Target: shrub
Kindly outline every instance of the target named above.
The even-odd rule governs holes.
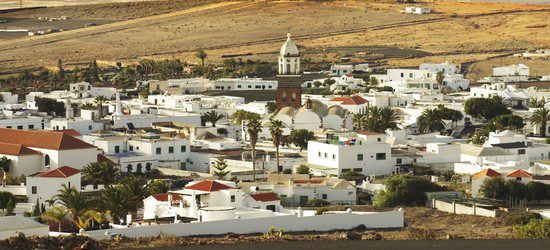
[[[316,215],[321,215],[325,212],[331,211],[330,210],[330,208],[326,207],[320,207],[322,208],[318,208],[316,211]]]
[[[523,225],[528,224],[530,220],[537,219],[542,219],[541,215],[537,213],[521,211],[514,211],[503,214],[503,219],[507,226],[508,225]]]
[[[283,174],[292,174],[292,169],[284,169],[283,172]]]
[[[424,192],[441,191],[447,190],[446,189],[424,178],[400,175],[389,178],[386,182],[386,190],[380,191],[376,196],[376,206],[392,207],[395,206],[410,206],[425,205],[427,197]]]
[[[546,238],[550,238],[550,220],[538,220],[534,219],[529,221],[526,225],[517,225],[513,227],[513,231],[518,238],[527,239],[540,238],[538,239]]]
[[[308,207],[325,207],[330,205],[330,202],[320,199],[315,198],[310,200],[309,200],[307,204]]]

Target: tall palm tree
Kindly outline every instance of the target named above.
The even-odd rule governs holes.
[[[366,116],[364,115],[366,114],[356,113],[358,114],[354,114],[352,118],[352,123],[354,127],[355,130],[359,130],[363,129],[364,120]]]
[[[94,101],[98,106],[98,111],[99,111],[98,115],[99,117],[97,118],[102,118],[103,116],[102,112],[103,104],[108,99],[104,96],[97,96]]]
[[[126,205],[131,209],[128,211],[137,211],[138,207],[139,207],[143,204],[142,201],[145,198],[150,195],[150,193],[147,184],[147,180],[141,177],[137,176],[127,176],[118,183],[128,192],[128,202]]]
[[[430,109],[428,108],[423,111],[421,115],[417,118],[417,123],[419,127],[420,132],[424,132],[429,131],[429,132],[440,131],[444,129],[445,127],[443,120],[440,116],[436,109]]]
[[[109,210],[104,213],[100,212],[101,211],[90,210],[86,212],[86,214],[92,221],[93,222],[97,222],[100,230],[101,229],[102,229],[103,224],[108,221],[108,218],[110,214]]]
[[[207,54],[204,50],[200,49],[196,52],[196,57],[200,59],[201,61],[201,63],[204,67],[205,63],[205,59],[207,58]]]
[[[540,133],[542,137],[546,137],[546,130],[547,124],[550,119],[550,110],[545,108],[540,108],[536,110],[535,110],[532,117],[530,118],[530,122],[534,124],[536,124],[540,126]]]
[[[91,201],[90,197],[81,192],[80,192],[73,187],[69,187],[62,183],[62,189],[58,190],[58,194],[54,196],[54,200],[58,201],[70,211],[75,217],[80,215],[89,209],[91,205]]]
[[[380,112],[380,117],[382,125],[383,129],[384,127],[384,131],[387,129],[395,130],[399,128],[398,125],[399,124],[398,119],[399,119],[395,110],[385,107]]]
[[[202,119],[206,122],[210,122],[214,128],[215,127],[217,122],[225,117],[223,114],[219,114],[219,113],[213,110],[212,111],[206,112],[202,117]]]
[[[85,110],[90,110],[94,108],[94,105],[91,103],[85,103],[80,105],[80,109]]]
[[[110,212],[114,222],[119,223],[120,219],[125,217],[131,210],[131,208],[128,204],[132,202],[131,197],[132,195],[122,186],[109,186],[102,191],[99,207],[103,210],[101,211],[106,211]]]
[[[261,125],[258,119],[251,119],[246,126],[247,127],[247,131],[250,137],[250,144],[252,149],[252,153],[253,173],[253,181],[257,180],[256,179],[256,171],[255,173],[256,167],[256,146],[258,139],[258,135],[261,130]]]
[[[49,210],[43,213],[41,216],[44,220],[53,221],[57,223],[58,225],[58,231],[61,232],[62,230],[62,222],[66,220],[70,214],[71,213],[67,210],[59,206],[54,206]]]
[[[273,143],[273,144],[276,148],[276,159],[277,173],[281,172],[280,171],[280,163],[279,148],[281,144],[282,139],[282,135],[284,126],[283,122],[279,120],[271,119],[270,124],[270,128],[269,128]]]

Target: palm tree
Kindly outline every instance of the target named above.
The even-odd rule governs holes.
[[[106,163],[100,163],[96,162],[94,163],[89,163],[83,170],[84,177],[93,184],[97,185],[97,184],[101,183],[107,186],[114,182],[118,176],[118,171],[113,165]]]
[[[201,61],[201,63],[204,67],[205,63],[205,59],[207,58],[207,54],[204,50],[200,49],[196,52],[196,57],[200,59]]]
[[[81,192],[77,191],[74,187],[69,187],[62,183],[62,189],[58,190],[58,194],[54,196],[54,200],[58,201],[70,211],[75,217],[80,215],[90,208],[91,204],[91,198]]]
[[[539,101],[539,99],[535,97],[531,97],[528,101],[528,107],[531,108],[543,108],[546,102],[545,98],[543,96]]]
[[[352,124],[354,125],[354,129],[356,130],[360,130],[363,129],[364,120],[366,116],[364,115],[366,114],[356,113],[358,114],[354,114],[352,118]]]
[[[101,211],[90,210],[86,212],[86,214],[94,223],[94,221],[98,223],[99,229],[102,229],[103,224],[108,221],[108,218],[110,214],[109,210],[104,213],[100,212]]]
[[[395,130],[399,129],[398,124],[399,124],[398,119],[399,119],[395,110],[385,107],[380,112],[380,117],[382,125],[384,129],[384,131],[388,129]]]
[[[417,118],[417,123],[419,127],[420,132],[424,132],[429,131],[429,132],[440,131],[444,129],[445,127],[444,123],[442,119],[436,109],[430,109],[428,108],[423,111],[421,115]]]
[[[258,135],[261,130],[261,125],[258,119],[251,119],[246,126],[247,128],[247,133],[249,134],[250,138],[250,144],[252,149],[252,153],[253,173],[253,181],[257,180],[256,179],[256,154],[256,146],[258,139]]]
[[[202,117],[202,119],[206,122],[210,122],[214,128],[215,127],[217,122],[225,117],[223,114],[219,114],[218,112],[214,111],[208,111],[210,112],[206,112]]]
[[[273,143],[273,144],[276,148],[276,159],[277,173],[281,172],[280,171],[280,162],[279,149],[282,139],[282,135],[284,126],[283,122],[279,120],[271,119],[270,124],[270,128],[269,128]]]
[[[109,186],[102,191],[99,207],[104,211],[109,211],[112,217],[114,222],[119,223],[120,219],[125,217],[131,210],[131,208],[128,204],[132,203],[131,197],[132,195],[122,186]]]
[[[98,106],[98,111],[99,111],[98,115],[99,117],[97,118],[101,118],[103,117],[102,112],[103,114],[102,110],[103,104],[106,100],[107,101],[106,97],[102,96],[98,96],[96,97],[94,102],[96,102]]]
[[[90,215],[84,214],[80,216],[76,216],[76,217],[73,221],[76,226],[81,229],[84,230],[88,229],[90,225],[90,221],[93,219],[88,216]]]
[[[542,137],[546,137],[546,130],[547,124],[550,119],[550,110],[545,108],[540,108],[536,110],[535,110],[532,117],[530,118],[530,122],[534,124],[536,124],[540,126],[540,133]]]
[[[45,212],[41,215],[44,220],[52,221],[56,222],[58,225],[58,231],[61,232],[62,228],[62,222],[67,219],[70,213],[69,211],[63,208],[58,206],[54,206],[49,210]]]
[[[127,176],[119,182],[120,186],[124,188],[128,193],[128,199],[129,203],[125,204],[128,208],[129,206],[129,211],[137,211],[138,207],[143,204],[142,201],[145,198],[150,195],[147,184],[147,180],[141,177],[137,176]]]
[[[94,108],[95,108],[93,104],[91,103],[83,103],[85,104],[81,104],[80,108],[83,110],[90,110]]]

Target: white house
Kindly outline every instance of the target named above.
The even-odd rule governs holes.
[[[53,170],[41,172],[37,172],[27,176],[26,181],[27,197],[29,203],[37,203],[48,205],[53,196],[57,194],[62,185],[66,185],[68,188],[73,187],[80,191],[81,187],[81,171],[72,167],[64,166]]]
[[[426,63],[420,64],[419,69],[421,70],[425,70],[430,71],[435,73],[440,72],[444,73],[445,74],[458,74],[459,70],[455,64],[451,64],[447,61],[443,62],[445,63],[434,64],[430,64]]]
[[[27,175],[37,171],[42,171],[48,168],[53,169],[64,166],[70,166],[79,169],[81,169],[88,164],[93,162],[97,162],[97,157],[101,152],[94,146],[78,139],[64,132],[44,131],[32,131],[24,130],[0,129],[0,143],[2,143],[4,148],[3,153],[13,159],[10,168],[9,175],[17,176],[22,174]]]
[[[18,102],[18,96],[17,94],[13,94],[10,92],[0,92],[0,96],[2,96],[2,100],[0,103],[9,104],[17,104]]]
[[[351,113],[356,114],[365,113],[369,108],[369,102],[362,97],[358,95],[352,95],[354,96],[349,96],[335,97],[330,100],[331,103],[337,104]]]
[[[365,131],[358,131],[357,133],[351,132],[331,133],[327,133],[326,139],[322,140],[308,141],[308,166],[315,171],[319,171],[329,175],[334,175],[341,176],[343,172],[354,171],[367,175],[381,175],[390,174],[396,172],[395,165],[391,156],[391,145],[386,142],[386,135],[382,134]]]
[[[530,74],[529,67],[523,64],[516,64],[518,65],[513,65],[501,67],[494,67],[493,70],[493,76],[529,76]]]
[[[251,78],[245,77],[243,78],[222,78],[214,81],[213,86],[213,90],[235,90],[239,91],[250,90],[276,90],[278,85],[278,81],[268,80],[264,80],[260,78]]]
[[[485,169],[490,168],[500,172],[508,172],[519,169],[529,169],[529,160],[527,155],[519,155],[516,153],[512,153],[499,147],[483,147],[466,144],[461,144],[461,163],[454,163],[454,172],[460,174],[473,174],[481,171]]]
[[[115,94],[117,93],[117,89],[113,87],[93,87],[90,83],[83,81],[84,82],[75,83],[71,83],[69,87],[70,92],[75,93],[77,93],[79,98],[83,98],[92,97],[102,96],[109,100],[110,99],[114,98]]]
[[[369,64],[356,64],[354,65],[331,65],[330,70],[330,75],[337,76],[339,76],[349,74],[357,71],[364,72],[368,72],[372,70],[369,68]]]
[[[507,130],[500,132],[490,132],[488,139],[485,143],[485,146],[492,147],[498,147],[508,151],[513,154],[523,155],[527,156],[529,161],[534,161],[539,160],[550,159],[550,145],[545,143],[538,143],[528,138],[522,134],[518,134],[509,130]]]
[[[431,12],[430,8],[424,7],[420,7],[410,6],[405,8],[405,13],[410,14],[427,14],[431,13]]]

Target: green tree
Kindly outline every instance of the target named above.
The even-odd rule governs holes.
[[[103,116],[103,103],[108,100],[107,99],[105,96],[97,96],[94,101],[97,105],[98,111],[98,119],[102,118]]]
[[[436,109],[432,109],[426,108],[422,113],[417,119],[417,121],[418,127],[420,132],[429,132],[440,131],[446,128],[442,118],[441,117],[439,111],[438,113]]]
[[[369,85],[372,86],[378,86],[379,82],[378,82],[377,78],[373,77],[370,77],[369,81]]]
[[[425,205],[427,198],[424,192],[443,191],[446,189],[421,177],[399,175],[388,178],[385,183],[386,189],[376,194],[376,206],[390,207],[397,206],[414,206]]]
[[[527,186],[521,182],[516,180],[508,180],[506,183],[506,188],[508,191],[508,195],[515,198],[522,200],[527,199],[529,194],[529,191]]]
[[[276,104],[276,103],[271,101],[266,103],[266,108],[269,114],[270,113],[274,113],[276,110],[277,109]]]
[[[83,169],[82,173],[84,174],[84,178],[93,184],[103,184],[107,186],[115,182],[119,174],[119,172],[115,167],[110,164],[106,163],[101,163],[95,162],[97,163],[90,163]]]
[[[137,211],[137,209],[143,205],[143,199],[150,195],[149,190],[147,184],[147,180],[140,176],[130,175],[120,180],[118,184],[127,191],[127,196],[128,194],[127,200],[130,201],[125,204],[128,207],[129,211]]]
[[[481,118],[488,121],[497,116],[505,114],[509,114],[512,112],[508,108],[504,99],[498,96],[495,96],[491,98],[474,98],[468,99],[465,103],[464,107],[465,113],[473,117],[477,118]]]
[[[306,164],[303,164],[299,165],[296,169],[296,173],[299,174],[308,174],[310,173],[310,169]]]
[[[517,225],[513,227],[513,231],[518,238],[523,239],[546,239],[550,238],[550,220],[540,220],[534,219],[529,221],[526,225]]]
[[[314,133],[305,129],[299,129],[297,130],[292,130],[290,134],[289,141],[296,146],[300,148],[300,152],[301,151],[306,148],[307,148],[308,142],[309,140],[313,140],[315,137],[314,138]]]
[[[439,117],[444,120],[449,120],[453,122],[457,122],[463,119],[464,117],[462,113],[463,112],[457,111],[459,110],[451,109],[447,108],[440,104],[436,110],[436,113],[437,111]]]
[[[250,139],[250,143],[252,150],[251,155],[252,153],[253,173],[253,181],[257,180],[256,179],[256,145],[258,141],[258,135],[262,128],[260,122],[256,119],[251,119],[246,126]]]
[[[498,128],[505,129],[509,129],[513,130],[520,129],[524,127],[524,123],[523,118],[517,115],[509,114],[505,115],[500,115],[495,117],[492,121],[496,124]]]
[[[11,159],[10,159],[5,156],[1,157],[0,158],[0,171],[2,174],[2,182],[5,183],[5,180],[6,174],[10,171],[11,161],[12,163]]]
[[[280,165],[280,160],[279,149],[282,141],[284,124],[279,120],[271,119],[270,122],[270,128],[269,128],[272,139],[273,145],[275,146],[276,150],[276,162],[277,170],[278,174],[280,172],[282,168]]]
[[[546,101],[544,97],[542,97],[539,101],[539,99],[535,97],[531,97],[528,101],[528,107],[531,108],[544,108],[544,106],[546,103]]]
[[[65,105],[63,102],[59,102],[53,99],[49,98],[35,97],[36,105],[38,107],[38,111],[40,112],[44,112],[48,114],[53,114],[56,116],[61,116],[65,114]]]
[[[493,178],[488,178],[484,180],[479,190],[479,192],[484,195],[483,196],[487,198],[498,199],[504,199],[509,193],[506,183],[503,178],[499,177],[495,177]]]
[[[438,85],[442,86],[443,84],[444,77],[444,73],[442,71],[438,71],[436,74],[436,80],[438,84]]]
[[[384,133],[388,129],[394,130],[398,129],[398,119],[396,111],[387,107],[383,108],[374,106],[369,108],[365,114],[361,117],[362,116],[353,117],[357,120],[352,121],[357,126],[362,126],[358,129],[379,133]]]
[[[57,223],[58,227],[58,232],[62,232],[62,227],[63,221],[67,220],[69,216],[71,213],[67,210],[62,207],[58,206],[53,206],[51,209],[43,213],[41,217],[45,220],[50,221]]]
[[[169,184],[165,181],[161,179],[157,179],[150,182],[147,187],[150,194],[160,194],[167,193],[170,189],[170,188]]]
[[[213,166],[214,169],[213,174],[215,176],[220,180],[225,180],[226,177],[229,173],[229,171],[224,170],[228,167],[227,162],[224,158],[217,158],[215,163]]]
[[[223,114],[219,114],[219,113],[213,110],[203,114],[201,117],[205,122],[210,122],[214,128],[215,127],[217,122],[225,117]]]
[[[120,186],[110,186],[104,189],[100,197],[100,203],[99,205],[103,212],[109,211],[115,223],[119,223],[120,219],[124,219],[127,214],[132,211],[133,195],[124,186],[118,185]]]
[[[330,78],[326,78],[323,83],[323,86],[328,87],[337,82],[334,79]]]
[[[359,172],[353,171],[349,171],[342,173],[342,178],[348,181],[354,181],[357,183],[359,183],[365,180],[366,178],[366,176]]]
[[[91,63],[89,68],[89,72],[91,76],[93,82],[99,82],[99,71],[96,59],[94,59]]]
[[[65,71],[63,67],[63,64],[61,59],[58,59],[57,67],[58,73],[57,71],[58,79],[61,81],[59,82],[64,82],[65,78]]]
[[[64,206],[75,216],[81,215],[89,209],[91,208],[92,202],[91,198],[85,194],[79,191],[73,187],[69,187],[63,183],[60,190],[58,190],[58,194],[53,197],[54,200],[59,202]]]
[[[365,114],[357,113],[353,115],[352,119],[352,123],[354,127],[354,130],[359,130],[363,129],[363,123],[366,116]]]
[[[546,137],[547,124],[550,119],[550,110],[545,108],[541,108],[536,110],[535,110],[530,120],[531,123],[539,125],[540,129],[539,129],[541,137]]]
[[[230,120],[235,124],[242,124],[240,123],[244,120],[250,120],[255,119],[259,120],[261,118],[259,114],[250,112],[249,111],[241,110],[239,109],[231,115]]]
[[[11,203],[16,201],[16,200],[12,193],[4,191],[0,191],[0,208],[5,214],[6,212],[6,208],[7,210],[10,204]]]
[[[205,59],[206,59],[208,55],[207,54],[204,50],[200,49],[196,52],[195,56],[201,60],[201,65],[204,66],[205,64]]]

